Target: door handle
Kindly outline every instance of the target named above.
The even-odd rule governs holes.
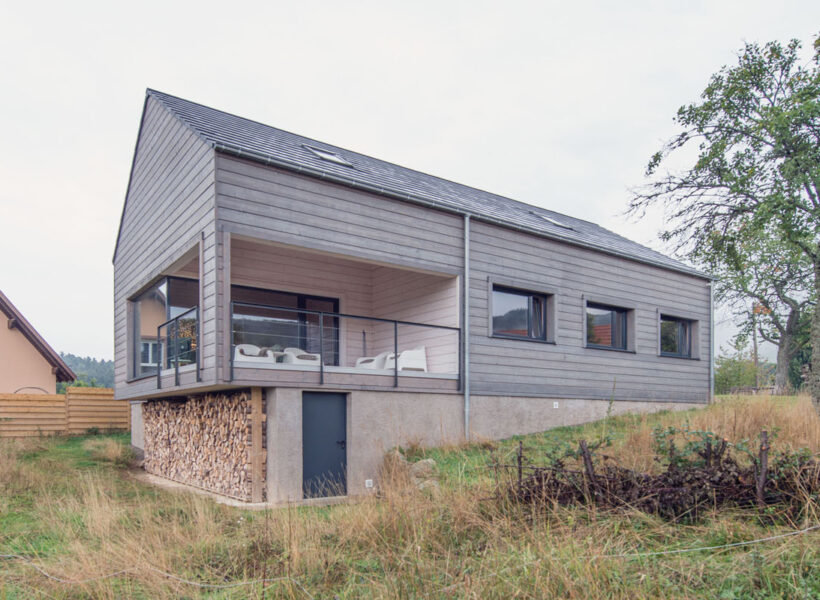
[[[342,448],[340,449],[346,450],[346,440],[339,440],[335,442]]]

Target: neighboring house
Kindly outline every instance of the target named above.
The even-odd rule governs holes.
[[[75,380],[76,376],[60,357],[39,334],[4,294],[0,291],[0,314],[5,318],[0,327],[0,393],[18,393],[35,394],[42,393],[55,394],[57,382],[70,382]]]
[[[411,441],[430,444],[469,438],[497,438],[600,418],[614,399],[614,412],[693,407],[710,400],[712,375],[711,280],[700,272],[594,224],[478,190],[309,139],[149,89],[146,97],[114,259],[115,293],[116,397],[132,401],[133,444],[145,450],[145,466],[150,472],[243,499],[282,501],[331,493],[361,494],[374,484],[384,450]],[[340,486],[335,492],[317,489],[324,480]]]

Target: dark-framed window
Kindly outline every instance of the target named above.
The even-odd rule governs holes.
[[[547,314],[548,298],[546,294],[532,292],[500,286],[493,286],[492,293],[492,335],[496,337],[547,341],[548,337],[547,327],[548,323]]]
[[[693,324],[691,320],[664,315],[660,316],[660,355],[685,358],[692,358],[692,338]]]
[[[321,353],[326,365],[339,365],[339,318],[333,315],[324,315],[323,321],[316,312],[339,313],[339,299],[238,285],[231,285],[231,292],[234,305],[232,340],[234,344],[246,343],[279,351],[287,347],[297,347],[309,353]],[[243,303],[252,304],[262,306],[244,306]]]
[[[607,349],[627,350],[627,317],[628,309],[598,303],[588,302],[586,306],[586,343],[587,347]]]
[[[162,340],[157,339],[157,328],[165,322],[197,306],[199,294],[199,280],[168,276],[159,280],[147,290],[132,299],[132,328],[133,336],[131,350],[133,358],[132,366],[133,378],[139,378],[156,374],[156,366],[162,350]]]

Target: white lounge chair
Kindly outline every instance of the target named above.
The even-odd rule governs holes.
[[[261,348],[252,344],[239,344],[235,346],[234,361],[265,363],[275,362],[276,360],[272,350],[265,348]]]
[[[321,355],[316,353],[310,353],[298,348],[285,348],[282,363],[319,366]]]
[[[380,370],[385,368],[385,362],[388,356],[393,354],[388,352],[383,352],[374,357],[362,357],[357,359],[355,366],[358,368]]]
[[[400,352],[398,358],[398,371],[412,371],[427,372],[426,348],[423,346],[417,348]],[[385,361],[384,369],[395,369],[395,359],[393,353],[389,353]]]

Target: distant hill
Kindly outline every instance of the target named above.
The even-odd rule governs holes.
[[[74,383],[64,384],[62,383],[58,384],[58,393],[62,392],[66,386],[77,385],[88,387],[113,387],[114,383],[114,364],[113,360],[102,360],[90,357],[82,357],[67,353],[60,352],[60,356],[65,362],[76,374],[78,379]]]

